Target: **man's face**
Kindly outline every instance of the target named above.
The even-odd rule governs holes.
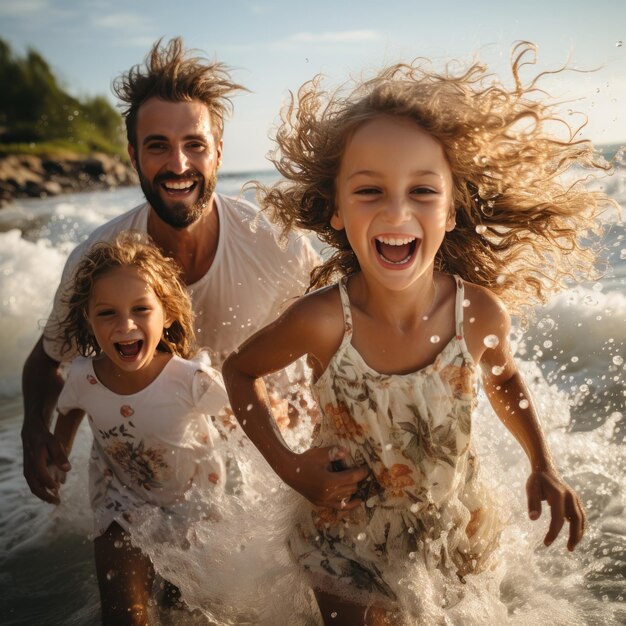
[[[196,222],[203,214],[211,199],[217,180],[217,171],[221,163],[222,142],[216,143],[213,133],[214,128],[208,108],[200,101],[180,102],[170,102],[155,97],[144,102],[138,110],[136,128],[137,146],[129,146],[129,154],[139,176],[141,186],[146,198],[157,214],[164,222],[176,228],[184,228]]]

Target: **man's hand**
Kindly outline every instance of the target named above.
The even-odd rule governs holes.
[[[551,520],[549,528],[544,540],[546,546],[551,545],[558,535],[566,519],[570,525],[567,547],[571,552],[582,538],[586,522],[584,510],[576,493],[553,471],[544,470],[532,472],[526,484],[528,503],[529,516],[531,520],[537,520],[541,514],[541,501],[546,499],[551,509]]]
[[[341,461],[347,453],[344,449],[333,447],[311,448],[298,456],[294,468],[289,477],[288,484],[315,505],[345,511],[359,507],[362,501],[358,498],[352,498],[358,489],[359,483],[369,475],[369,469],[365,467],[335,471],[331,465],[331,461]]]
[[[54,504],[59,504],[58,490],[60,485],[49,472],[49,464],[57,467],[60,472],[68,472],[71,467],[63,447],[59,440],[42,425],[36,425],[29,424],[22,429],[24,475],[32,493],[42,500]]]

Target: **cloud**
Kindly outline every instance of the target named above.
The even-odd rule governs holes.
[[[258,15],[265,14],[271,11],[273,7],[271,7],[266,4],[262,4],[257,2],[255,3],[250,3],[248,6],[250,12],[254,15]]]
[[[0,4],[0,15],[8,17],[19,17],[28,16],[35,13],[39,13],[45,9],[49,8],[49,4],[48,0],[19,0],[21,1],[8,2]]]
[[[342,31],[318,33],[314,33],[302,32],[294,34],[288,37],[283,41],[294,43],[340,42],[351,42],[374,41],[381,39],[381,35],[375,31],[369,30],[355,30],[351,31]]]
[[[109,29],[124,29],[124,30],[141,28],[143,30],[146,24],[146,16],[144,15],[129,13],[111,13],[111,14],[93,17],[92,24],[97,27]]]

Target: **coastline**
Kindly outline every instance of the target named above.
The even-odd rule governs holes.
[[[94,153],[86,156],[76,155],[64,157],[21,155],[0,155],[0,208],[19,198],[37,198],[57,195],[72,192],[105,189],[138,184],[138,177],[131,165],[122,161],[118,158],[102,153]]]

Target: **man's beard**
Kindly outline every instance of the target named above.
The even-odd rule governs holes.
[[[187,172],[183,176],[170,173],[164,173],[156,176],[153,181],[149,181],[143,174],[141,169],[137,167],[138,175],[141,187],[148,202],[162,220],[167,224],[175,228],[184,228],[194,223],[201,217],[213,194],[217,181],[217,173],[215,170],[208,180],[194,170]],[[168,201],[162,198],[159,189],[164,181],[188,180],[193,179],[198,187],[199,191],[198,199],[191,205],[184,202]]]

